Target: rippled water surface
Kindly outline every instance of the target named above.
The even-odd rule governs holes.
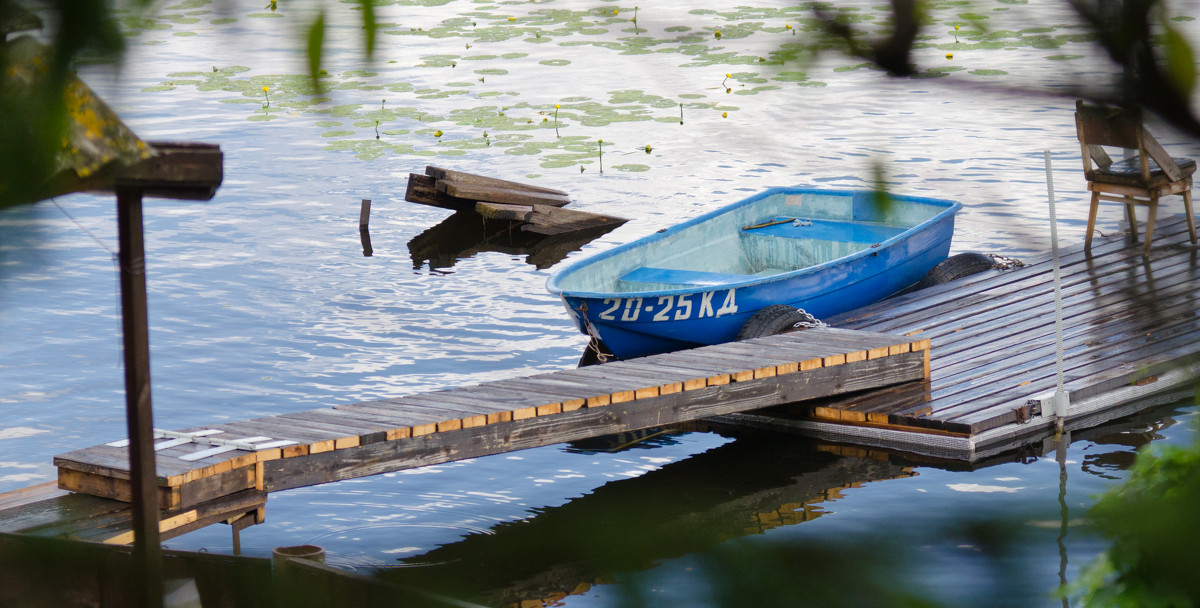
[[[783,6],[729,8],[716,1],[637,7],[611,2],[389,2],[379,3],[379,50],[369,63],[363,56],[353,4],[331,5],[326,94],[308,92],[296,33],[312,16],[282,3],[276,12],[190,0],[165,7],[153,20],[125,22],[136,38],[120,74],[88,67],[82,73],[143,139],[220,143],[225,155],[225,183],[210,203],[148,200],[145,211],[156,427],[177,428],[309,409],[572,367],[585,343],[543,287],[548,272],[511,253],[481,252],[448,267],[412,263],[406,244],[450,213],[403,201],[406,176],[431,164],[567,190],[578,208],[631,219],[569,257],[592,254],[773,186],[871,187],[880,166],[894,192],[962,200],[953,249],[1023,256],[1049,249],[1044,150],[1051,150],[1062,241],[1080,241],[1086,217],[1071,99],[1016,93],[1023,85],[1048,90],[1077,78],[1095,84],[1111,78],[1066,11],[1005,1],[935,4],[927,38],[914,54],[925,78],[892,79],[833,52],[811,59],[796,50],[812,29],[808,10]],[[1060,466],[1053,458],[1006,459],[975,470],[956,470],[798,440],[696,431],[655,437],[623,451],[556,446],[273,494],[266,523],[242,533],[244,551],[264,555],[274,546],[311,543],[327,547],[331,564],[388,569],[387,575],[416,586],[460,577],[468,555],[485,565],[493,600],[548,598],[570,605],[617,604],[631,580],[676,603],[700,602],[699,564],[730,542],[830,542],[885,530],[920,559],[914,573],[933,595],[952,603],[989,597],[995,565],[973,542],[942,533],[945,520],[982,514],[1026,513],[1031,541],[1016,554],[1029,605],[1057,603],[1044,594],[1059,582]],[[113,198],[80,194],[0,213],[0,492],[54,479],[53,455],[124,435]],[[1170,408],[1072,444],[1064,465],[1071,522],[1122,473],[1135,448],[1152,439],[1190,441],[1188,426],[1174,423],[1195,410]],[[577,563],[578,552],[622,537],[653,539],[615,569]],[[218,526],[170,541],[170,547],[230,551],[229,529]],[[372,257],[363,257],[356,223],[361,199],[372,199]],[[1068,535],[1069,575],[1096,553],[1099,541]],[[837,6],[855,23],[881,22],[886,16],[866,3]],[[1200,154],[1197,144],[1159,128],[1160,140],[1179,156]],[[1118,208],[1103,209],[1100,230],[1116,230]],[[612,533],[607,541],[591,534],[602,520]],[[512,568],[505,556],[524,556],[529,569]],[[683,540],[672,525],[698,531]],[[1193,21],[1175,24],[1194,35]]]

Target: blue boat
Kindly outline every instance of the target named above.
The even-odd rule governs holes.
[[[870,304],[913,285],[949,254],[955,214],[962,204],[940,199],[879,194],[872,191],[842,191],[796,188],[773,188],[702,216],[566,266],[548,278],[547,290],[561,297],[576,327],[621,359],[733,341],[756,314],[771,314],[763,308],[781,304],[802,310],[819,319]]]

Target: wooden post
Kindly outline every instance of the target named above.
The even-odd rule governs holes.
[[[371,199],[361,199],[360,216],[360,220],[359,224],[360,230],[366,230],[369,225],[369,221],[371,205]]]
[[[369,230],[369,222],[371,203],[371,199],[361,199],[360,220],[359,226],[360,232],[360,239],[363,249],[363,253],[364,257],[369,257],[373,255],[373,250],[370,239]]]
[[[117,187],[117,194],[120,275],[126,394],[126,410],[129,445],[134,541],[134,585],[137,607],[160,608],[163,604],[163,571],[159,529],[158,493],[156,480],[149,361],[147,292],[146,288],[141,189],[134,187]]]

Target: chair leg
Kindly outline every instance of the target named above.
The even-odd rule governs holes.
[[[1150,254],[1151,243],[1157,211],[1158,201],[1158,197],[1152,197],[1150,201],[1146,228],[1144,233],[1145,237],[1144,250],[1143,255],[1148,258]]]
[[[1100,192],[1093,192],[1091,201],[1085,238],[1085,251],[1090,249],[1097,216]]]
[[[1183,192],[1183,195],[1188,226],[1192,244],[1196,244],[1197,240],[1194,220],[1193,215],[1191,191],[1188,189]]]
[[[1133,200],[1127,196],[1125,201],[1127,221],[1129,225],[1130,234],[1132,242],[1136,243],[1138,239],[1136,212]]]

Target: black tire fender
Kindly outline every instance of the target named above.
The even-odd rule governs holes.
[[[993,267],[996,263],[991,257],[981,253],[969,252],[951,256],[934,266],[917,284],[916,289],[923,289],[982,272]]]
[[[742,326],[737,335],[737,341],[754,338],[770,336],[795,330],[796,324],[801,322],[816,323],[816,319],[807,313],[790,306],[780,304],[776,304],[762,308],[756,313]]]

